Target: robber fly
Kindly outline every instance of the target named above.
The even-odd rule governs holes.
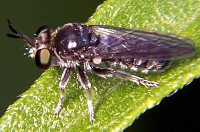
[[[53,33],[49,26],[43,26],[36,32],[34,41],[33,41],[24,35],[15,30],[11,25],[9,20],[6,20],[10,29],[16,35],[8,34],[6,35],[13,38],[22,38],[30,47],[29,51],[30,57],[35,59],[35,62],[38,67],[45,70],[54,65],[64,68],[59,85],[60,91],[60,96],[58,104],[55,110],[55,115],[58,115],[61,109],[64,100],[65,88],[69,80],[72,68],[76,68],[78,79],[82,86],[87,92],[87,101],[90,117],[90,121],[94,121],[94,115],[91,94],[91,85],[86,74],[87,71],[93,72],[100,76],[107,77],[114,75],[128,79],[137,84],[141,84],[145,86],[152,86],[157,87],[159,83],[147,80],[128,73],[123,71],[123,69],[128,68],[134,71],[140,70],[143,73],[147,73],[150,71],[156,71],[166,66],[169,61],[192,56],[195,52],[195,45],[193,41],[184,37],[172,35],[167,35],[144,31],[109,26],[95,25],[88,25],[76,23],[70,23],[57,28]],[[97,67],[106,62],[110,63],[110,67],[109,69]],[[121,70],[115,70],[114,65],[119,65]]]

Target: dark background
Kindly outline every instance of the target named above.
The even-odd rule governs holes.
[[[6,1],[0,0],[0,46],[1,44],[0,53],[0,116],[2,116],[6,110],[8,106],[12,104],[17,100],[19,95],[26,91],[43,72],[36,67],[33,60],[22,54],[27,52],[24,48],[25,44],[22,40],[12,39],[6,37],[5,33],[11,33],[7,27],[6,18],[9,18],[13,26],[19,31],[23,33],[32,38],[34,38],[33,35],[40,26],[45,25],[50,25],[54,29],[66,23],[74,22],[83,23],[87,22],[88,18],[94,13],[96,9],[99,4],[103,3],[103,0],[87,0],[81,1],[77,0],[57,1],[10,1]],[[199,126],[200,122],[200,102],[198,98],[200,93],[199,86],[200,88],[200,80],[195,79],[189,86],[185,87],[172,96],[164,99],[159,105],[152,109],[148,110],[143,114],[133,123],[132,127],[127,128],[125,131],[175,131],[179,130],[186,131],[194,131],[200,130]]]

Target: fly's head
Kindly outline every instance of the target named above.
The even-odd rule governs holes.
[[[15,35],[11,34],[7,34],[8,37],[16,38],[20,38],[27,42],[30,47],[31,47],[29,51],[30,55],[30,57],[35,59],[35,62],[38,68],[46,70],[51,66],[52,62],[52,56],[53,52],[52,49],[52,45],[50,43],[51,39],[50,28],[49,26],[44,26],[40,27],[34,36],[35,36],[34,42],[29,38],[27,36],[20,33],[15,30],[11,25],[9,20],[7,20],[8,24],[9,27],[12,32],[16,34]]]

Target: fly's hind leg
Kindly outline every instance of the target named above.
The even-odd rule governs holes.
[[[54,115],[58,115],[61,109],[62,105],[64,101],[65,93],[65,87],[67,84],[70,76],[71,70],[71,68],[65,68],[62,74],[60,83],[59,84],[60,92],[60,96],[59,101],[55,110]]]
[[[99,75],[100,76],[104,76],[102,77],[107,76],[109,76],[116,75],[123,78],[129,79],[129,80],[134,82],[135,83],[139,85],[140,84],[144,85],[145,86],[153,86],[158,87],[159,83],[150,81],[144,79],[130,74],[119,70],[114,71],[116,70],[104,69],[102,69],[96,68],[92,66],[91,67],[92,71]]]
[[[122,71],[118,70],[114,73],[118,76],[124,78],[126,78],[134,82],[139,85],[140,84],[144,85],[145,87],[149,86],[153,86],[158,87],[159,83],[146,80],[137,76],[132,75]]]

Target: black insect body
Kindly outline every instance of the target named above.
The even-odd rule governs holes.
[[[156,71],[164,67],[171,60],[179,59],[192,56],[195,52],[195,45],[192,40],[178,36],[166,35],[143,31],[106,26],[97,26],[73,23],[75,24],[65,24],[64,26],[60,27],[52,33],[50,31],[50,26],[44,26],[39,28],[35,35],[34,43],[26,36],[18,32],[13,28],[8,19],[8,25],[11,31],[16,35],[6,34],[10,37],[17,38],[21,38],[28,43],[31,47],[29,51],[31,58],[34,58],[37,66],[42,69],[48,69],[52,65],[57,65],[64,68],[59,86],[61,92],[59,101],[55,111],[55,115],[58,115],[64,100],[65,90],[65,86],[67,85],[71,72],[71,68],[76,68],[78,79],[83,87],[87,92],[87,101],[90,117],[90,121],[94,121],[93,106],[91,96],[91,85],[85,72],[90,71],[104,77],[109,76],[116,75],[120,77],[128,79],[138,84],[141,84],[145,86],[156,86],[160,85],[156,82],[149,81],[139,77],[130,74],[120,70],[108,69],[103,69],[94,66],[107,62],[108,62],[112,65],[120,65],[122,69],[129,68],[134,71],[141,69],[141,72],[147,73],[151,70]]]

